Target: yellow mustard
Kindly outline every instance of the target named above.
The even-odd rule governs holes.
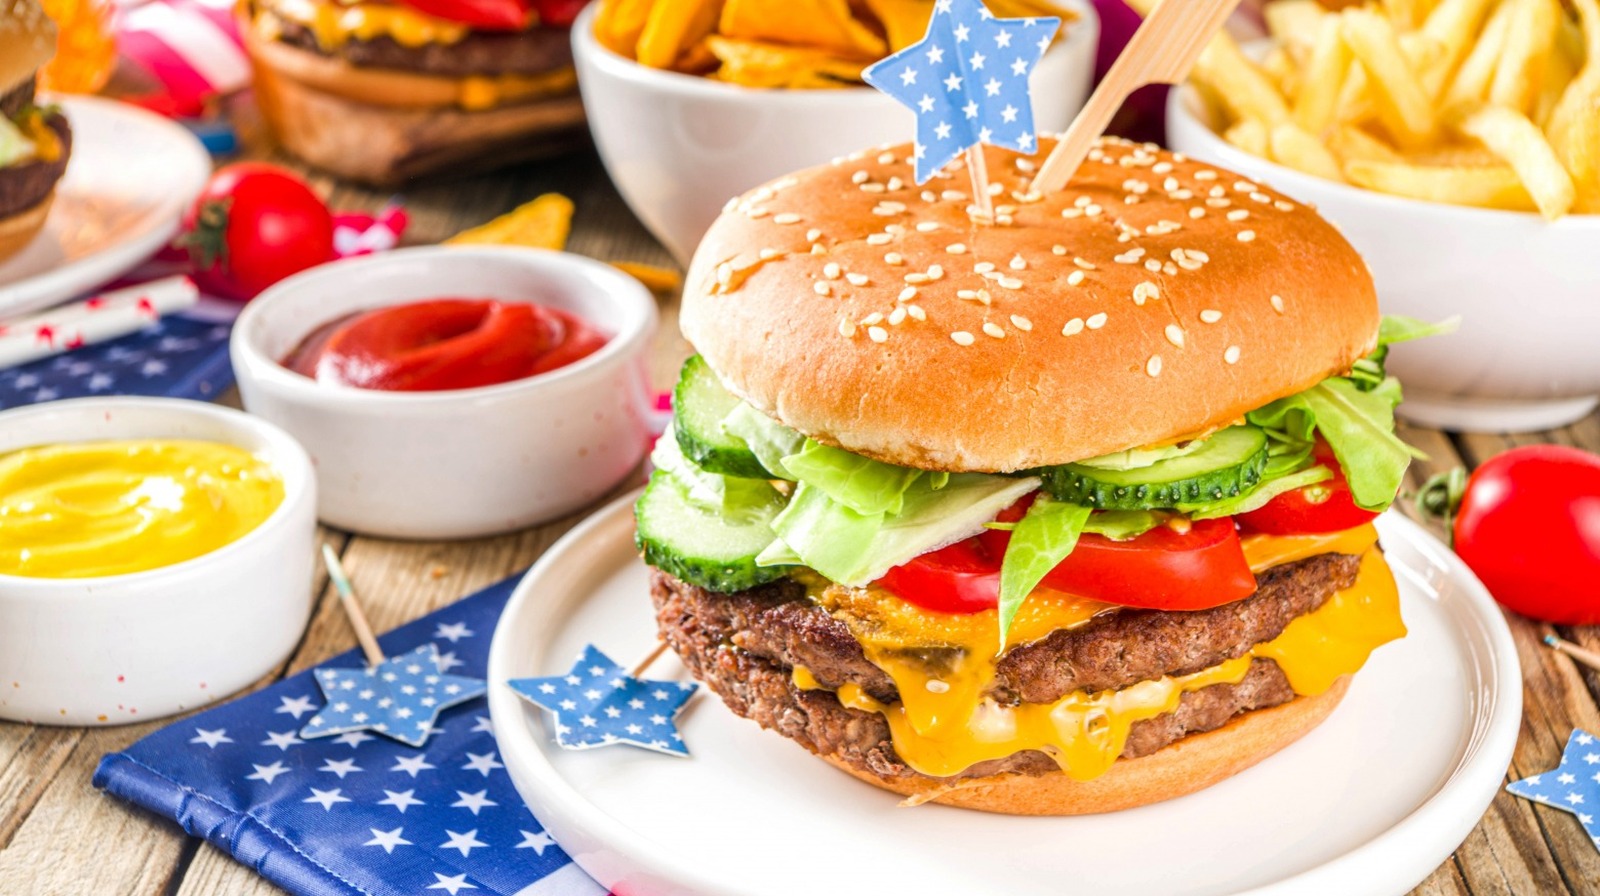
[[[213,442],[189,440],[144,440],[55,444],[0,454],[0,574],[40,578],[79,578],[140,572],[180,563],[232,543],[262,524],[284,500],[284,484],[266,462],[239,447]]]

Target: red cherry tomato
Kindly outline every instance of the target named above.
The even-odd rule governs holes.
[[[303,180],[285,169],[261,163],[242,163],[227,166],[214,173],[188,216],[178,244],[187,251],[196,268],[195,278],[205,291],[246,302],[266,288],[291,275],[331,260],[334,256],[332,215],[324,203]]]
[[[1516,448],[1491,458],[1469,476],[1453,528],[1455,550],[1503,605],[1525,615],[1555,624],[1580,625],[1600,624],[1600,477],[1600,456],[1565,446],[1541,445]]]
[[[455,22],[482,30],[520,30],[530,25],[533,5],[525,0],[400,0],[403,4],[433,17]]]
[[[1313,451],[1314,458],[1333,472],[1333,478],[1307,487],[1286,492],[1274,498],[1260,509],[1236,516],[1244,528],[1272,535],[1287,535],[1343,531],[1370,522],[1379,515],[1375,512],[1361,509],[1355,505],[1346,477],[1328,444],[1319,438]]]
[[[1126,606],[1164,610],[1199,610],[1245,598],[1256,590],[1256,581],[1245,558],[1231,519],[1195,521],[1185,533],[1162,525],[1130,540],[1118,541],[1094,534],[1082,535],[1073,553],[1046,576],[1042,584],[1082,597]],[[1008,531],[990,529],[976,538],[924,555],[890,571],[879,583],[908,602],[939,612],[972,612],[997,606],[1000,563],[1011,535]],[[1026,499],[1000,515],[1002,522],[1019,520],[1030,502]]]

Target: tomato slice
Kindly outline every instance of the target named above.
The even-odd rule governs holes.
[[[1344,473],[1327,443],[1319,438],[1313,450],[1313,457],[1334,472],[1333,478],[1310,486],[1281,494],[1259,509],[1238,516],[1241,525],[1251,530],[1272,535],[1291,535],[1342,531],[1373,521],[1379,514],[1356,506]]]
[[[1205,609],[1241,599],[1255,592],[1256,582],[1243,553],[1235,527],[1229,518],[1194,522],[1184,531],[1162,525],[1130,540],[1119,541],[1093,534],[1082,535],[1074,552],[1045,577],[1043,585],[1081,597],[1131,607],[1181,611]],[[977,537],[916,558],[886,574],[878,583],[906,601],[936,612],[971,613],[998,605],[999,569],[1011,533],[991,529]],[[1028,503],[1027,499],[1000,515],[1004,522],[1021,518]]]
[[[467,25],[480,30],[500,30],[511,31],[525,29],[532,19],[532,4],[526,0],[400,0],[403,4],[430,16]]]

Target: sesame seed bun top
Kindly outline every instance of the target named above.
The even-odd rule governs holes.
[[[1225,427],[1250,410],[1344,371],[1374,347],[1380,316],[1371,276],[1351,245],[1314,210],[1244,177],[1149,146],[1105,139],[1063,192],[1039,196],[1028,189],[1036,159],[986,147],[994,223],[977,223],[969,213],[971,178],[960,166],[915,186],[907,144],[867,151],[774,181],[730,202],[701,243],[686,279],[681,329],[731,391],[782,422],[821,441],[891,463],[934,470],[1003,472],[1064,463]]]
[[[0,94],[8,93],[34,76],[39,68],[51,59],[55,52],[56,26],[44,13],[37,0],[0,0]]]

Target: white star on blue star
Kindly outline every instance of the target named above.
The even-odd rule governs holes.
[[[672,720],[698,688],[695,683],[636,679],[592,644],[586,647],[568,674],[557,676],[511,680],[507,685],[525,699],[555,714],[556,743],[567,749],[580,749],[624,743],[677,756],[689,756]]]
[[[1047,48],[1061,21],[1053,17],[998,19],[989,14],[979,0],[941,0],[936,5],[924,38],[864,70],[864,80],[914,111],[916,122],[915,180],[921,184],[965,150],[982,142],[1024,152],[1033,152],[1035,137],[1028,76]],[[944,91],[930,91],[914,86],[919,82],[944,84]],[[999,64],[1004,73],[995,76],[992,62]],[[981,81],[975,73],[981,71],[987,76]],[[973,44],[965,53],[959,45]]]
[[[1574,730],[1570,736],[1558,768],[1511,783],[1505,788],[1511,793],[1575,815],[1595,846],[1600,849],[1600,779],[1600,739],[1582,730]]]
[[[484,694],[487,685],[481,680],[442,673],[437,646],[430,643],[404,654],[386,659],[379,666],[356,669],[344,668],[320,668],[313,674],[329,702],[302,729],[299,736],[309,739],[368,729],[414,747],[422,746],[434,729],[434,722],[442,710]]]

